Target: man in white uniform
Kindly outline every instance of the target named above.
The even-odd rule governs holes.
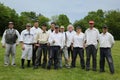
[[[1,40],[2,46],[2,47],[6,49],[5,51],[4,62],[4,66],[8,66],[10,63],[10,53],[12,57],[12,61],[11,65],[15,66],[16,65],[15,62],[16,49],[16,45],[18,45],[20,36],[19,32],[15,29],[14,28],[14,23],[13,22],[9,22],[8,26],[8,30],[7,28],[3,34],[2,41]],[[18,39],[18,40],[17,41],[17,39]]]
[[[34,25],[31,29],[33,31],[34,35],[35,38],[37,35],[37,33],[41,33],[42,31],[40,27],[39,29],[39,23],[40,22],[36,21],[35,20]],[[32,59],[32,65],[35,65],[36,53],[36,52],[38,48],[38,46],[34,46],[33,44],[33,48]],[[40,63],[39,65],[41,65]]]
[[[113,35],[108,32],[108,28],[105,24],[105,26],[103,26],[103,31],[100,35],[99,39],[100,47],[100,72],[105,72],[105,68],[104,70],[105,64],[105,57],[108,63],[111,74],[114,74],[114,66],[111,52],[111,48],[113,47],[114,43],[115,43],[114,38],[115,37],[111,36]]]
[[[27,62],[28,60],[27,67],[30,67],[30,61],[32,57],[33,46],[32,46],[34,43],[34,34],[31,29],[31,24],[29,23],[26,24],[26,29],[21,32],[21,39],[20,39],[22,50],[21,63],[21,68],[24,69],[24,62],[27,56]]]

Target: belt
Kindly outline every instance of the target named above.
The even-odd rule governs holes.
[[[29,45],[33,45],[33,43],[25,43],[23,44]]]

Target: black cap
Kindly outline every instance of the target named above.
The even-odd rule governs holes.
[[[77,29],[81,29],[81,27],[79,26],[77,27],[75,28]]]
[[[47,24],[45,23],[44,22],[41,26],[47,27]]]
[[[108,28],[107,25],[105,25],[101,28]]]
[[[57,25],[56,24],[55,29],[58,29],[60,27]]]

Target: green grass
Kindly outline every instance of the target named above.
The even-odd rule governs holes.
[[[120,41],[116,41],[116,42],[112,50],[112,53],[114,62],[115,70],[115,74],[113,75],[110,74],[107,62],[106,63],[105,68],[106,72],[104,73],[100,73],[99,70],[99,52],[98,50],[97,61],[97,72],[94,72],[91,70],[88,72],[84,70],[81,69],[79,63],[79,59],[77,59],[77,67],[73,69],[68,69],[64,68],[57,70],[52,69],[50,70],[43,69],[41,68],[35,70],[34,71],[32,67],[30,68],[21,69],[20,66],[21,50],[20,46],[17,46],[16,62],[17,66],[15,67],[10,66],[6,67],[4,67],[4,50],[6,50],[1,47],[1,43],[0,45],[1,49],[0,47],[0,80],[120,80]],[[64,64],[64,59],[63,62]]]

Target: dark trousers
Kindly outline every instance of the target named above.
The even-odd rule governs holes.
[[[40,47],[39,45],[38,50],[35,63],[36,66],[40,66],[38,65],[41,64],[42,53],[43,55],[43,64],[41,65],[45,66],[47,63],[47,44],[40,44]]]
[[[113,60],[111,54],[111,49],[109,48],[100,48],[100,71],[104,71],[105,61],[105,57],[108,63],[109,67],[111,73],[114,73],[114,69]]]
[[[76,62],[77,54],[79,54],[81,66],[82,68],[86,68],[85,67],[84,54],[84,49],[83,48],[75,47],[73,49],[73,57],[71,65],[72,63],[72,67],[75,67]]]
[[[58,57],[60,53],[60,46],[51,46],[51,50],[52,52],[50,54],[48,64],[49,68],[52,64],[53,59],[54,61],[54,68],[58,68]]]
[[[68,56],[70,60],[70,53],[71,55],[71,59],[73,59],[73,51],[71,46],[69,47],[68,48]]]
[[[32,65],[35,65],[36,55],[36,54],[38,47],[36,45],[35,48],[33,44],[33,48],[32,59]]]
[[[96,70],[96,64],[97,64],[96,60],[97,62],[96,58],[97,50],[95,46],[93,45],[88,45],[86,48],[86,69],[90,69],[90,59],[92,54],[92,66],[93,70]]]

